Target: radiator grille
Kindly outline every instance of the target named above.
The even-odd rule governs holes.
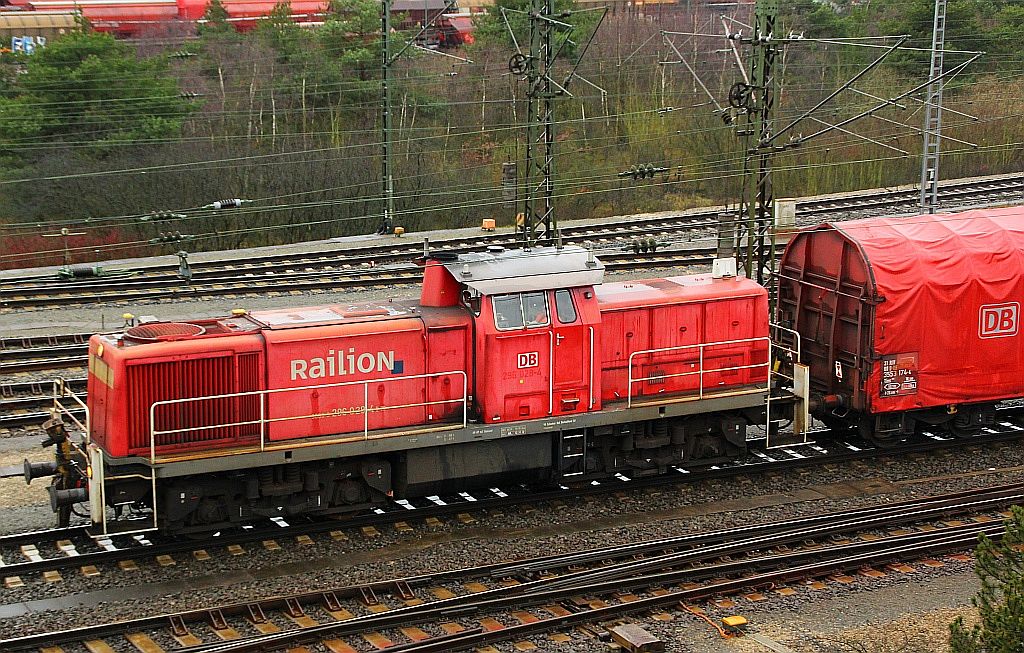
[[[260,358],[258,352],[184,360],[128,365],[127,374],[129,429],[129,450],[148,453],[150,445],[150,405],[159,401],[260,390],[259,376]],[[228,445],[246,439],[259,437],[259,425],[221,426],[225,424],[254,421],[260,418],[260,397],[255,395],[201,400],[157,406],[155,413],[155,429],[159,431],[190,429],[182,432],[158,434],[156,440],[157,449],[187,448],[194,443],[202,442],[208,445]]]

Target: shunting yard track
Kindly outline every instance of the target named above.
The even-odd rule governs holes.
[[[250,271],[217,277],[195,275],[188,285],[179,279],[156,280],[96,281],[55,288],[51,285],[38,288],[0,288],[0,307],[11,309],[78,305],[100,302],[107,304],[243,294],[247,295],[276,292],[300,293],[305,291],[324,290],[336,291],[355,288],[416,285],[422,281],[422,268],[409,261],[413,253],[407,252],[395,257],[397,262],[369,264],[355,263],[349,258],[335,264],[303,269],[295,262],[286,264],[287,270],[275,271],[264,265],[259,272]],[[685,249],[663,250],[648,254],[628,252],[600,253],[601,261],[608,270],[631,270],[639,268],[672,267],[710,264],[715,255],[715,247],[704,246]]]
[[[0,374],[9,374],[25,372],[62,369],[80,366],[84,367],[90,334],[79,333],[25,337],[8,337],[0,338]],[[27,383],[0,383],[0,399],[8,399],[23,394]]]
[[[100,301],[117,302],[276,292],[288,292],[419,283],[419,270],[407,262],[421,251],[421,243],[411,239],[407,241],[361,247],[339,247],[305,255],[285,254],[219,263],[194,264],[191,284],[187,284],[177,277],[177,265],[161,265],[143,269],[129,278],[58,281],[51,278],[25,278],[0,281],[0,306],[7,309],[71,305]],[[678,237],[697,230],[715,228],[720,208],[678,216],[633,216],[613,223],[563,228],[563,239],[568,243],[592,242],[597,248],[629,247],[632,239]],[[838,214],[904,206],[913,207],[918,198],[917,191],[907,190],[882,193],[875,191],[797,202],[798,215],[836,219]],[[991,179],[947,182],[940,187],[940,196],[948,205],[1024,192],[1024,174]],[[676,252],[641,258],[624,254],[601,254],[610,269],[707,264],[714,255],[713,248],[690,250],[692,259]],[[514,234],[505,233],[448,239],[431,244],[433,251],[468,251],[492,245],[515,246]]]
[[[53,403],[52,382],[14,382],[0,384],[0,429],[40,425],[51,417],[49,410]],[[66,379],[67,386],[75,392],[84,394],[86,387],[86,378]],[[70,409],[76,416],[85,413],[79,409]],[[85,358],[81,356],[76,366],[85,364]]]
[[[45,531],[36,537],[19,534],[0,538],[0,573],[8,589],[36,582],[60,582],[63,573],[77,573],[98,577],[109,569],[115,573],[136,568],[140,564],[174,565],[174,555],[190,555],[200,547],[206,555],[237,555],[243,545],[294,537],[299,543],[314,544],[313,536],[344,538],[341,529],[355,530],[422,519],[428,521],[455,515],[464,520],[473,520],[471,512],[606,494],[621,490],[631,490],[747,474],[784,471],[814,465],[832,464],[888,456],[904,456],[974,443],[985,446],[1024,438],[1024,407],[1002,409],[996,427],[979,437],[958,440],[931,434],[890,449],[878,449],[858,441],[842,439],[794,448],[764,450],[754,443],[745,461],[708,468],[677,468],[663,476],[632,479],[622,476],[581,486],[546,489],[518,486],[399,501],[371,513],[346,517],[303,517],[273,520],[249,527],[225,530],[217,537],[191,541],[151,534],[144,536],[112,536],[94,541],[81,529]]]
[[[449,651],[507,641],[515,641],[580,625],[606,624],[634,613],[689,608],[695,602],[746,592],[748,601],[764,600],[769,590],[783,596],[826,586],[826,582],[850,583],[848,572],[880,577],[883,564],[898,572],[911,570],[901,563],[920,560],[927,566],[943,566],[932,557],[971,548],[979,532],[999,538],[1005,506],[1024,500],[1024,484],[1015,484],[828,514],[503,563],[272,598],[257,602],[218,606],[1,641],[4,650],[97,651],[126,641],[143,653],[183,650],[195,653],[278,650],[304,644],[318,644],[333,652],[351,653],[368,644],[376,648],[409,651]]]

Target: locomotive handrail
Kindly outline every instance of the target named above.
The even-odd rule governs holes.
[[[789,328],[777,323],[769,323],[770,328],[784,331],[790,334],[794,337],[794,343],[795,349],[792,349],[781,344],[776,344],[774,348],[783,350],[795,354],[794,362],[800,362],[802,351],[802,347],[801,336],[799,332],[793,329]]]
[[[800,333],[782,325],[774,322],[768,322],[768,328],[783,331],[793,336],[794,346],[790,347],[783,345],[780,339],[776,338],[772,340],[772,347],[776,352],[781,351],[792,355],[793,359],[790,365],[800,363],[801,349]],[[796,384],[797,380],[794,375],[788,375],[780,371],[780,368],[772,364],[771,374]]]
[[[74,423],[84,433],[86,445],[90,442],[91,435],[90,430],[90,412],[87,404],[79,397],[77,393],[73,392],[68,389],[67,382],[63,377],[59,377],[53,381],[53,399],[55,411],[60,415],[62,420],[66,417]],[[84,424],[75,416],[73,411],[60,402],[60,398],[69,397],[80,406],[84,412],[85,418]]]
[[[793,347],[789,347],[781,342],[780,336],[774,344],[774,349],[790,354],[791,358],[788,368],[792,374],[782,372],[782,366],[773,365],[769,372],[769,387],[773,376],[788,380],[792,385],[792,396],[797,400],[793,404],[793,418],[791,422],[794,426],[795,431],[802,431],[803,441],[791,441],[780,444],[772,444],[772,436],[771,421],[773,396],[771,392],[766,399],[766,410],[767,418],[764,441],[766,449],[776,449],[802,445],[814,444],[813,440],[808,439],[806,427],[808,421],[807,408],[807,389],[806,366],[801,364],[802,350],[802,344],[800,332],[777,323],[769,322],[769,328],[790,334],[793,339]],[[796,428],[798,410],[805,411],[804,428]],[[798,380],[798,368],[803,368],[805,374],[802,380]]]
[[[628,366],[627,407],[631,407],[633,396],[632,388],[636,383],[695,375],[699,375],[698,395],[694,399],[704,399],[704,374],[710,372],[723,372],[764,367],[767,373],[766,386],[770,380],[772,343],[770,337],[763,336],[751,338],[712,342],[642,350],[631,352],[628,358]],[[671,374],[634,378],[632,373],[634,356],[697,349],[698,353],[698,370]],[[768,355],[765,363],[717,368],[704,370],[704,354],[705,348],[733,344],[752,343],[765,341],[768,346]]]
[[[363,414],[363,440],[369,440],[369,413],[396,409],[424,407],[435,405],[459,403],[463,404],[463,415],[460,428],[468,427],[468,377],[464,370],[450,371],[410,375],[284,388],[279,388],[157,401],[150,405],[149,415],[150,423],[150,463],[154,465],[156,458],[156,438],[160,435],[255,425],[259,425],[260,451],[264,451],[266,446],[267,427],[270,423],[321,417],[338,417]],[[223,399],[237,398],[249,396],[259,396],[259,419],[164,430],[155,429],[155,414],[158,406]],[[363,385],[363,405],[355,408],[350,412],[336,413],[318,413],[270,418],[266,418],[266,397],[274,394]],[[388,406],[368,407],[369,385],[376,383],[443,377],[453,375],[462,378],[462,397]]]

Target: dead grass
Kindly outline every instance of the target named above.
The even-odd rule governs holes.
[[[47,483],[46,479],[35,480],[31,486],[26,485],[22,476],[0,479],[0,508],[41,505],[49,502],[45,489]],[[14,465],[20,467],[24,458],[34,461],[41,461],[52,460],[53,454],[52,449],[44,449],[40,447],[34,447],[26,450],[0,453],[0,468]]]

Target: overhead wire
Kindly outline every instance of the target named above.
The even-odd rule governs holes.
[[[278,153],[271,155],[266,156],[289,156],[293,154],[297,154],[300,152],[286,152],[284,153]],[[368,147],[373,144],[360,144],[352,147]],[[176,166],[187,165],[192,165],[191,161],[190,163],[176,164],[171,164]],[[599,116],[594,119],[597,120],[603,120],[607,118],[604,116]],[[477,101],[473,101],[471,102],[467,102],[467,104],[481,104]],[[440,138],[439,134],[434,136],[426,137],[424,138]],[[322,192],[319,190],[311,190],[313,191],[308,191],[308,193]],[[326,151],[337,148],[325,148],[321,151]],[[108,174],[102,172],[94,173],[95,174]],[[243,157],[243,159],[249,159],[254,157]],[[142,172],[147,170],[145,168],[141,168]],[[228,161],[237,160],[239,159],[228,159]],[[268,139],[270,137],[265,135]],[[312,150],[315,152],[319,150]],[[352,219],[359,219],[355,217]],[[787,89],[788,92],[791,89]],[[650,113],[649,111],[644,113]],[[450,134],[448,137],[452,137]],[[368,132],[372,130],[367,130]]]
[[[687,169],[682,166],[672,168],[678,172],[696,173],[704,169],[713,169],[722,165],[735,164],[742,160],[742,156],[735,156],[719,161],[701,162]],[[340,187],[310,190],[274,196],[280,198],[316,194],[329,191],[366,187],[366,181]],[[137,220],[146,214],[138,214],[108,218],[96,218],[89,220],[93,228],[102,228],[118,221]],[[43,225],[77,224],[81,225],[81,220],[68,220],[64,221],[37,221],[5,225],[7,230],[19,227],[38,228]],[[820,148],[840,149],[846,147],[857,145],[857,140],[846,143],[827,143],[817,147],[804,146],[800,151],[791,153],[803,156]],[[580,178],[562,178],[561,183],[590,183],[601,179],[606,176],[617,176],[612,163],[611,172],[603,175],[593,175]],[[436,194],[442,195],[469,192],[476,192],[476,188],[463,185],[451,187]],[[1003,116],[977,121],[965,121],[949,124],[950,129],[961,125],[991,122],[1002,119],[1012,118],[1015,116]],[[430,176],[435,173],[423,173],[397,178],[401,181]],[[876,138],[888,139],[903,135],[898,133],[872,134]],[[341,203],[364,202],[365,198],[345,198],[337,200]],[[614,142],[607,145],[595,147],[588,144],[582,151],[592,151],[606,147],[613,147]],[[559,152],[556,156],[571,156],[582,150],[574,150],[567,152]],[[495,163],[483,163],[471,168],[479,168],[492,167]],[[494,193],[494,184],[487,184],[486,188]],[[588,141],[601,140],[601,137],[588,137]],[[256,202],[265,201],[270,198],[264,197],[253,200]],[[174,212],[188,212],[192,209],[179,209]],[[421,197],[422,193],[410,193],[411,196]],[[660,140],[660,135],[647,140]],[[616,136],[604,137],[612,141]],[[260,207],[254,207],[252,211],[260,211]],[[192,219],[202,218],[202,214]],[[77,228],[90,228],[86,225]],[[406,197],[399,194],[399,199]],[[472,169],[464,167],[459,170]]]
[[[376,219],[383,213],[371,213],[363,215],[321,219],[282,225],[263,225],[256,227],[247,227],[195,234],[190,240],[195,241],[295,228],[350,221]],[[776,169],[796,171],[817,168],[845,166],[889,160],[901,157],[875,157],[869,159],[783,166]],[[434,206],[417,207],[403,212],[410,215],[454,210],[460,208],[475,208],[492,206],[501,200],[486,201]],[[136,248],[141,245],[150,245],[149,240],[96,245],[77,248],[68,248],[70,252],[87,251],[116,251]],[[672,181],[657,181],[652,183],[653,187],[691,183],[702,181],[719,181],[743,176],[741,172],[731,172],[700,180],[692,179],[679,179]],[[555,198],[584,195],[601,194],[618,191],[616,187],[555,194]],[[986,146],[979,148],[988,151],[994,151],[1006,149],[1019,150],[1024,149],[1024,141]],[[0,255],[0,260],[22,260],[29,257],[23,254]],[[63,252],[63,248],[32,253],[31,257]],[[966,149],[959,151],[951,151],[950,154],[977,154],[978,150]],[[273,207],[268,210],[283,210],[291,207]],[[735,220],[739,224],[745,221]]]

